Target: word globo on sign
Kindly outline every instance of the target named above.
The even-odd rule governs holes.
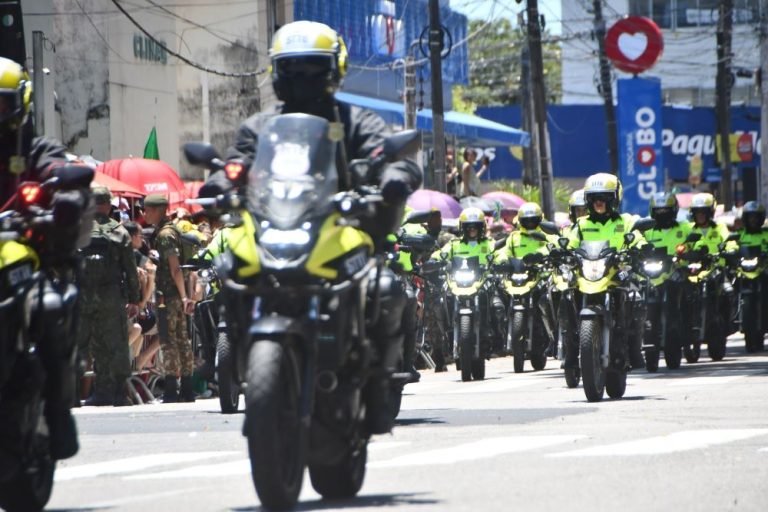
[[[663,53],[663,37],[660,29],[651,19],[638,16],[630,16],[615,23],[608,31],[605,38],[606,55],[619,70],[634,74],[639,74],[653,67]]]

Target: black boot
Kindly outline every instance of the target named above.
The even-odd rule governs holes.
[[[196,395],[193,389],[192,380],[192,376],[182,376],[180,383],[180,401],[185,402],[195,402]]]
[[[50,443],[51,457],[55,460],[60,460],[69,458],[75,455],[79,449],[76,426],[73,416],[68,408],[60,408],[47,414],[50,432]]]
[[[118,407],[128,406],[132,405],[127,396],[125,382],[128,379],[118,378],[117,381],[118,382],[115,386],[113,401],[113,406]]]
[[[177,403],[179,400],[179,381],[175,375],[166,375],[164,384],[163,403]]]

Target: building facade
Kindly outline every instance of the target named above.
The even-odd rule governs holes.
[[[715,102],[715,81],[717,65],[716,38],[719,0],[605,0],[603,14],[608,28],[619,19],[627,15],[645,16],[653,19],[662,30],[664,41],[663,55],[647,75],[661,78],[663,101],[668,104],[683,104],[693,106],[712,106]],[[563,34],[562,56],[563,104],[599,103],[603,100],[598,94],[596,85],[599,81],[599,65],[597,57],[597,43],[591,35],[593,28],[592,2],[565,0],[561,1]],[[734,0],[734,16],[731,65],[733,72],[732,102],[736,104],[759,105],[759,94],[752,74],[759,66],[759,28],[761,9],[765,9],[765,2],[758,0]],[[614,77],[629,77],[626,73],[614,70]]]

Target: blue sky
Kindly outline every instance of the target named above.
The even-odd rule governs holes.
[[[517,13],[524,10],[526,3],[524,1],[519,4],[514,0],[450,0],[451,8],[466,15],[471,19],[488,19],[492,12],[495,17],[503,16],[510,19],[516,24]],[[539,0],[539,11],[545,15],[547,26],[551,34],[560,34],[561,30],[559,21],[561,18],[561,0]]]

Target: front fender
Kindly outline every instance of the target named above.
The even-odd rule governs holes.
[[[248,333],[251,340],[257,340],[266,339],[280,341],[286,339],[286,336],[297,338],[306,341],[310,340],[313,335],[308,328],[307,324],[297,319],[285,316],[265,316],[252,320]]]

